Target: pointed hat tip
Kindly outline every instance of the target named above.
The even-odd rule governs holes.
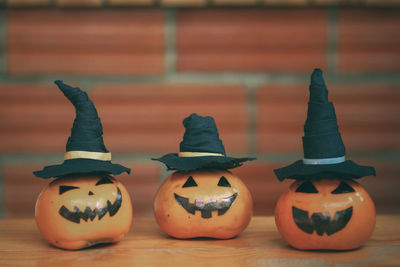
[[[64,82],[61,80],[55,80],[54,82],[58,87],[63,86],[65,86]]]
[[[312,77],[313,78],[322,77],[323,73],[323,72],[320,68],[316,68],[313,70]]]
[[[53,82],[59,87],[59,89],[65,93],[66,93],[66,90],[70,90],[74,87],[72,87],[66,84],[61,80],[57,80]]]
[[[64,94],[73,104],[74,102],[73,98],[74,99],[79,96],[79,98],[83,98],[83,97],[87,100],[89,100],[88,97],[85,92],[78,87],[74,87],[69,85],[60,80],[53,81]]]
[[[318,85],[323,87],[326,88],[323,75],[323,71],[319,68],[315,68],[311,76],[311,84]]]
[[[322,103],[328,102],[328,92],[325,83],[322,70],[318,68],[315,68],[311,76],[311,82],[309,87],[310,91],[310,102],[324,102]]]

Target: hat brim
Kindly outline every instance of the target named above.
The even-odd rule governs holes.
[[[235,168],[241,166],[243,162],[256,159],[254,158],[241,158],[223,157],[215,156],[193,157],[179,157],[177,153],[170,153],[160,158],[152,159],[159,161],[163,163],[167,166],[168,170],[191,171],[202,169],[230,169]]]
[[[130,173],[130,169],[118,164],[114,164],[109,161],[104,161],[88,159],[73,159],[69,160],[65,160],[63,164],[57,165],[47,166],[42,169],[44,170],[32,172],[37,177],[48,179],[49,178],[55,178],[62,177],[67,175],[83,173],[81,174],[96,172],[103,172],[111,174],[116,175],[120,174],[124,172]]]
[[[335,164],[328,164],[314,165],[304,164],[302,160],[299,160],[288,166],[279,169],[275,169],[274,171],[278,179],[282,181],[285,179],[293,179],[300,180],[309,179],[332,178],[341,178],[356,179],[371,175],[376,176],[376,172],[374,167],[368,166],[362,166],[357,164],[350,160],[345,161],[341,163]]]

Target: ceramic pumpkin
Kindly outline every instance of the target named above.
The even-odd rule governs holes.
[[[120,241],[130,229],[132,221],[132,208],[129,194],[123,185],[109,175],[89,174],[60,178],[55,180],[48,185],[40,194],[36,203],[35,215],[37,224],[40,232],[47,241],[55,246],[67,249],[77,249],[94,245],[100,243],[112,243]]]
[[[250,221],[252,214],[252,199],[250,193],[244,183],[236,176],[230,172],[225,170],[213,170],[201,170],[189,172],[175,172],[166,179],[160,187],[155,197],[154,210],[156,220],[164,232],[171,236],[179,238],[208,237],[223,239],[231,238],[242,232],[246,227]]]
[[[374,229],[375,225],[375,207],[373,201],[363,187],[353,180],[341,179],[321,179],[313,181],[296,181],[281,196],[276,206],[275,213],[276,224],[279,231],[285,240],[294,247],[300,249],[321,249],[344,250],[357,248],[367,241]]]
[[[213,118],[200,116],[193,114],[183,120],[183,124],[186,129],[183,140],[180,145],[180,152],[168,154],[156,160],[160,161],[168,166],[168,170],[177,170],[165,180],[160,187],[155,197],[154,206],[155,219],[162,230],[172,237],[184,239],[188,238],[205,237],[224,239],[235,237],[245,229],[250,221],[252,214],[252,198],[246,186],[238,177],[228,170],[240,166],[245,161],[254,159],[252,158],[237,158],[227,157]]]
[[[75,107],[76,111],[76,116],[72,130],[66,146],[66,152],[64,156],[64,163],[59,165],[47,166],[43,170],[34,172],[37,177],[44,178],[56,178],[40,194],[36,202],[35,217],[38,228],[43,237],[51,244],[60,248],[73,250],[92,246],[101,243],[112,243],[120,241],[129,230],[132,222],[132,207],[129,195],[125,187],[112,176],[125,172],[129,173],[130,169],[111,162],[111,154],[104,146],[102,135],[102,126],[96,110],[86,93],[77,88],[71,87],[59,81],[55,81],[59,88]]]
[[[304,159],[282,168],[274,170],[280,182],[286,178],[297,180],[282,195],[277,203],[275,210],[275,219],[278,230],[284,239],[292,246],[298,249],[311,250],[346,250],[358,248],[368,240],[374,230],[376,217],[374,203],[366,191],[355,179],[370,175],[375,175],[375,168],[368,166],[362,166],[345,159],[345,148],[338,129],[334,107],[332,103],[328,101],[328,93],[323,79],[321,70],[315,69],[311,77],[310,92],[310,99],[308,105],[307,120],[304,127],[305,134],[303,138]]]

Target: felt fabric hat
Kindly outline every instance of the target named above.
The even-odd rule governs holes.
[[[241,166],[243,162],[256,159],[254,158],[239,158],[227,157],[222,141],[219,138],[219,134],[214,119],[209,116],[204,117],[196,114],[192,114],[183,120],[185,131],[182,142],[180,144],[180,152],[167,154],[160,158],[154,159],[165,164],[169,170],[190,171],[202,169],[209,169],[213,168],[218,169],[229,169]]]
[[[350,160],[345,160],[345,148],[338,127],[334,107],[332,103],[328,101],[328,92],[323,77],[321,69],[315,69],[312,74],[311,79],[307,118],[304,128],[303,145],[304,159],[297,161],[290,165],[279,169],[274,170],[277,177],[281,181],[286,178],[296,179],[300,180],[305,179],[334,178],[359,178],[371,175],[376,175],[374,168],[369,166],[361,166]]]
[[[125,172],[130,173],[130,169],[120,165],[111,163],[111,154],[105,147],[102,136],[103,134],[101,122],[94,105],[86,93],[77,87],[75,88],[65,84],[61,81],[55,81],[55,83],[64,94],[75,107],[76,115],[71,132],[66,145],[66,152],[64,155],[64,163],[59,165],[47,166],[43,170],[32,172],[36,176],[42,178],[60,177],[73,174],[99,172],[103,172],[116,175]]]

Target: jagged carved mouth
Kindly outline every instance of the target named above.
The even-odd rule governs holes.
[[[237,197],[238,193],[236,193],[229,197],[222,198],[220,202],[213,200],[209,201],[206,205],[203,200],[197,200],[196,199],[194,203],[190,203],[188,198],[182,197],[175,193],[174,194],[175,198],[178,203],[189,213],[194,215],[196,210],[201,212],[201,217],[206,219],[212,217],[212,211],[218,211],[218,216],[225,214],[229,209]]]
[[[329,212],[323,212],[313,213],[310,218],[308,212],[300,209],[293,206],[292,211],[293,217],[296,224],[300,229],[306,233],[311,234],[315,231],[320,237],[325,233],[329,236],[343,229],[347,224],[351,218],[353,209],[354,208],[350,207],[344,210],[336,212],[332,220],[331,220]]]
[[[76,206],[74,206],[74,211],[71,211],[63,205],[59,210],[59,214],[66,219],[72,222],[80,224],[80,219],[82,219],[86,222],[89,218],[92,222],[97,215],[100,221],[108,212],[110,217],[114,216],[117,213],[121,206],[122,200],[122,195],[120,190],[117,186],[117,195],[116,199],[112,205],[108,199],[106,206],[102,208],[97,208],[91,209],[90,207],[86,207],[84,211],[82,211]]]

